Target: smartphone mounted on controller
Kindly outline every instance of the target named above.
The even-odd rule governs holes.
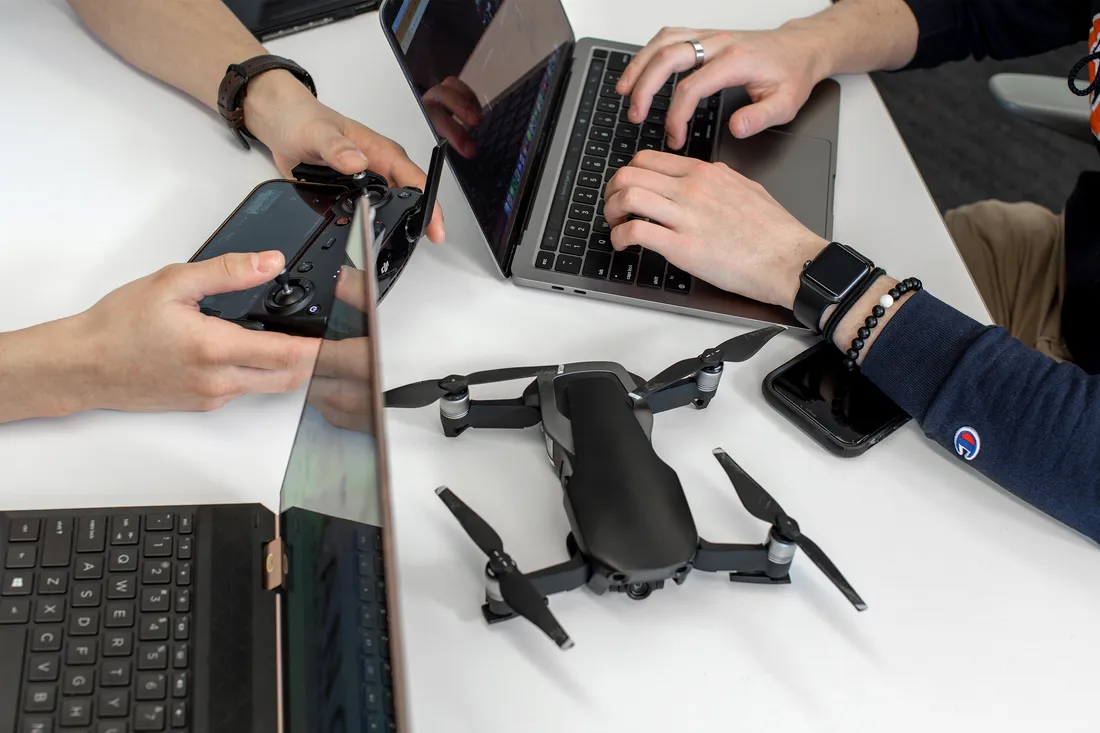
[[[417,245],[431,222],[444,160],[445,141],[434,149],[424,191],[413,187],[391,188],[385,178],[369,171],[353,175],[345,175],[326,167],[303,164],[292,170],[295,180],[271,180],[257,186],[189,261],[196,262],[231,253],[282,251],[286,262],[285,270],[274,280],[249,290],[208,296],[199,303],[202,312],[249,328],[319,338],[332,333],[329,322],[341,307],[335,296],[337,279],[343,266],[349,265],[370,271],[369,263],[351,262],[346,251],[349,232],[359,198],[365,198],[375,213],[373,232],[374,245],[366,256],[372,257],[379,302],[388,294],[407,265]],[[346,336],[364,335],[349,331]]]

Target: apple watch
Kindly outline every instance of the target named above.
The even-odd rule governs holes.
[[[251,148],[246,137],[253,137],[245,125],[243,104],[249,82],[258,76],[269,71],[279,69],[288,71],[304,84],[316,98],[317,93],[313,79],[307,71],[291,60],[273,55],[261,55],[247,60],[239,64],[230,64],[219,86],[218,95],[218,106],[220,114],[236,138],[246,150]]]
[[[874,263],[850,247],[838,242],[831,242],[815,258],[805,263],[800,278],[800,286],[794,302],[794,315],[799,322],[815,333],[821,333],[821,320],[825,310],[831,306],[840,304],[874,268]]]

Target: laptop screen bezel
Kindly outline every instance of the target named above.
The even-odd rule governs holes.
[[[506,246],[501,257],[494,249],[493,244],[484,233],[479,221],[477,229],[505,277],[511,277],[511,266],[516,251],[524,238],[531,216],[537,192],[541,185],[545,167],[545,158],[558,127],[560,114],[568,83],[571,77],[577,38],[561,0],[540,0],[540,2],[556,2],[560,8],[568,30],[568,39],[564,49],[562,65],[551,80],[546,119],[543,129],[529,158],[531,165],[522,178],[515,212],[506,239]],[[436,144],[441,141],[431,121],[429,113],[422,100],[416,92],[416,85],[400,47],[400,43],[391,27],[393,16],[402,0],[383,0],[378,12],[378,17],[388,44]],[[458,189],[469,207],[474,208],[467,191],[459,184]],[[448,160],[457,153],[451,145],[446,152]]]

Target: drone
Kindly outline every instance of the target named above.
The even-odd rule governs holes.
[[[471,428],[520,429],[541,425],[547,453],[563,489],[565,510],[571,530],[566,538],[567,562],[525,574],[507,553],[497,532],[445,485],[435,491],[469,536],[488,558],[483,616],[490,625],[521,616],[535,625],[563,650],[575,645],[548,607],[548,596],[587,586],[594,593],[618,592],[640,602],[671,580],[680,586],[692,571],[728,573],[730,581],[777,585],[790,583],[789,569],[799,547],[859,612],[867,606],[822,550],[802,532],[797,522],[720,447],[713,451],[749,514],[771,526],[762,544],[714,544],[699,536],[678,475],[652,449],[651,434],[654,414],[689,405],[705,410],[715,395],[726,363],[746,362],[785,327],[772,326],[737,336],[692,358],[682,359],[647,381],[608,361],[489,370],[412,383],[384,393],[387,408],[420,408],[438,402],[444,435],[454,438]],[[471,400],[470,386],[534,378],[518,399]]]

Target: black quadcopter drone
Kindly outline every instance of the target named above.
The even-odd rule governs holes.
[[[574,644],[547,607],[547,596],[587,586],[599,595],[611,590],[640,601],[671,580],[681,585],[692,570],[729,573],[730,581],[770,584],[789,584],[789,568],[799,546],[860,612],[867,607],[842,574],[778,503],[721,449],[713,450],[749,513],[772,526],[763,544],[712,544],[699,536],[677,473],[655,454],[650,441],[653,414],[688,405],[706,409],[716,393],[725,363],[747,361],[784,327],[772,326],[735,337],[695,357],[677,362],[647,382],[614,363],[598,362],[491,370],[411,384],[385,392],[386,407],[419,408],[438,401],[444,434],[454,438],[469,428],[521,429],[541,424],[548,454],[564,490],[564,505],[571,531],[566,540],[569,561],[530,573],[522,573],[505,550],[498,534],[447,487],[437,489],[438,495],[489,559],[483,616],[491,624],[523,615],[565,650]],[[534,377],[518,399],[477,401],[470,398],[469,386]]]

